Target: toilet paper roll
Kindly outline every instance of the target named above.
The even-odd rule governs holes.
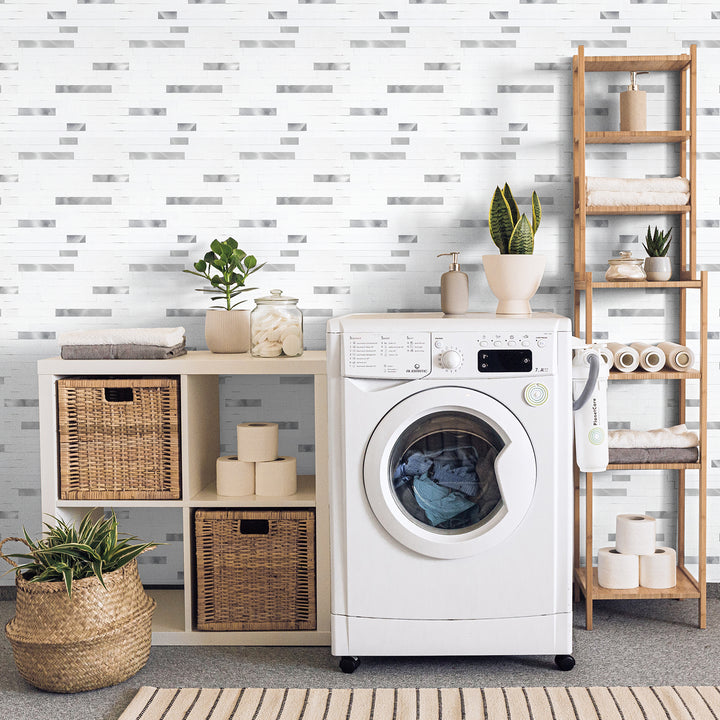
[[[296,458],[292,457],[279,457],[272,461],[256,463],[256,494],[260,496],[283,496],[294,495],[297,491]]]
[[[278,455],[278,423],[260,422],[237,424],[237,452],[238,459],[248,462],[262,462],[274,460]]]
[[[249,495],[255,493],[255,463],[240,461],[236,456],[222,456],[217,459],[216,466],[216,491],[218,495],[235,497]]]
[[[611,589],[626,589],[637,588],[639,584],[639,557],[634,554],[622,554],[616,548],[606,547],[598,550],[598,582],[600,586]]]
[[[640,367],[649,372],[656,372],[662,369],[665,365],[666,360],[665,353],[659,348],[645,343],[633,342],[630,347],[637,351],[639,355],[639,361]]]
[[[616,548],[621,554],[644,555],[652,555],[655,550],[656,531],[654,518],[646,515],[630,514],[621,514],[616,517]]]
[[[676,554],[674,549],[665,547],[657,547],[652,555],[640,555],[640,585],[644,587],[658,589],[673,588],[676,584]]]
[[[637,369],[639,362],[639,353],[631,347],[618,343],[612,342],[607,344],[607,347],[613,355],[613,362],[616,369],[621,372],[631,372]]]
[[[689,347],[671,342],[661,342],[656,346],[666,354],[667,361],[667,365],[674,370],[679,371],[686,371],[692,369],[695,361],[695,357],[694,353]]]

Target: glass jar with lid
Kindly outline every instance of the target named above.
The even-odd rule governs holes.
[[[303,354],[303,322],[302,313],[297,306],[298,299],[281,295],[282,291],[278,289],[270,290],[270,295],[255,299],[256,306],[251,313],[251,355],[258,357],[277,357],[282,356],[295,357]]]
[[[646,280],[646,274],[643,268],[643,259],[633,257],[631,251],[620,251],[620,257],[609,259],[609,267],[605,275],[605,280],[618,282],[627,281],[637,281]]]

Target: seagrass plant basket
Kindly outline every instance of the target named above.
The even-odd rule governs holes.
[[[118,569],[103,575],[106,589],[95,576],[74,580],[71,599],[62,581],[44,582],[29,582],[16,573],[16,615],[6,624],[5,631],[12,647],[16,665],[21,676],[29,683],[43,690],[61,693],[70,693],[97,689],[117,684],[131,677],[147,663],[151,645],[151,621],[156,602],[143,591],[135,559]],[[0,542],[0,547],[10,539],[28,544],[21,538],[8,538]],[[0,556],[12,565],[17,564],[0,551]]]

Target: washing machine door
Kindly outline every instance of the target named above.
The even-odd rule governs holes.
[[[366,449],[363,472],[366,495],[377,520],[395,540],[413,551],[429,557],[447,559],[466,557],[486,551],[502,542],[521,524],[531,504],[536,484],[536,459],[530,438],[520,421],[505,405],[485,393],[461,387],[438,387],[419,392],[401,401],[384,416],[373,432]]]

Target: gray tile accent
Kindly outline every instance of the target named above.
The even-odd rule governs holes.
[[[223,205],[223,198],[221,197],[179,196],[181,197],[166,197],[166,205]]]

